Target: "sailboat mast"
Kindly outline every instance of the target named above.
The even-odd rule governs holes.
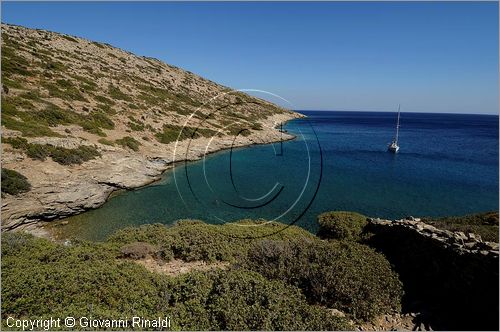
[[[399,130],[400,124],[399,126],[400,116],[400,104],[398,104],[398,116],[397,121],[396,136],[395,141],[397,145],[398,140]]]
[[[399,132],[399,114],[401,107],[400,103],[399,105],[398,103],[398,124],[396,126],[396,144],[398,144]]]

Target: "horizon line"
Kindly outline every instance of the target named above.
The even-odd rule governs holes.
[[[295,109],[292,111],[301,112],[299,111],[314,112],[352,112],[363,113],[361,112],[370,113],[368,112],[377,113],[397,113],[397,111],[393,111],[371,110],[363,110],[343,109]],[[413,111],[401,111],[401,113],[425,114],[439,114],[462,115],[479,115],[484,116],[499,116],[499,113],[468,113],[446,112],[435,112],[429,111],[431,112]]]

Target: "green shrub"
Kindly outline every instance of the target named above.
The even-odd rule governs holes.
[[[29,100],[25,98],[16,97],[16,98],[9,97],[9,98],[2,98],[2,122],[7,128],[21,131],[24,136],[60,136],[47,127],[54,127],[59,125],[76,124],[81,126],[84,130],[104,137],[105,135],[102,129],[113,129],[115,125],[113,121],[106,115],[105,111],[94,111],[87,115],[83,115],[70,110],[63,110],[54,104],[48,103],[44,109],[37,111],[19,111],[18,107],[31,110],[33,106]],[[72,84],[65,80],[61,80],[61,85]],[[18,118],[22,121],[17,120]]]
[[[7,137],[2,139],[2,142],[10,144],[13,148],[18,149],[22,149],[24,150],[28,148],[29,145],[28,140],[22,137]]]
[[[263,130],[263,127],[261,123],[256,123],[252,124],[252,125],[251,129],[256,130]]]
[[[200,102],[183,93],[174,93],[166,89],[162,88],[158,88],[153,86],[149,84],[140,84],[136,87],[144,92],[142,92],[137,96],[148,105],[154,105],[163,104],[167,102],[172,103],[181,103],[189,105],[193,107],[198,107],[202,105]]]
[[[64,111],[58,107],[52,104],[48,106],[43,110],[35,112],[33,112],[33,118],[37,121],[39,121],[52,127],[63,124],[70,124],[76,122],[77,114],[70,111]]]
[[[50,96],[58,98],[69,101],[75,101],[73,100],[83,101],[87,101],[85,97],[81,93],[79,89],[75,86],[68,80],[59,80],[54,83],[44,83],[43,85],[48,91]]]
[[[24,76],[28,76],[31,74],[29,70],[30,65],[29,61],[17,52],[18,46],[14,43],[12,41],[8,41],[4,39],[2,44],[1,51],[2,55],[1,57],[2,77],[10,77],[15,74]]]
[[[117,112],[113,109],[112,109],[110,105],[106,104],[97,104],[96,107],[97,108],[105,113],[109,115],[115,115],[116,113]]]
[[[24,87],[19,81],[19,80],[14,79],[10,79],[6,77],[2,77],[2,79],[3,85],[4,85],[8,88],[23,89]],[[8,94],[8,92],[5,93]]]
[[[177,140],[181,141],[181,140],[194,138],[205,137],[210,137],[216,134],[217,132],[213,130],[204,128],[196,128],[187,126],[181,127],[183,126],[164,124],[161,132],[156,133],[155,136],[160,143],[168,144]]]
[[[31,186],[26,177],[16,171],[4,168],[1,168],[1,192],[13,195],[17,195],[17,194],[26,192],[30,190]]]
[[[91,43],[96,46],[102,49],[106,48],[105,47],[103,44],[96,42],[92,41]]]
[[[95,147],[91,146],[80,146],[74,149],[69,149],[61,147],[53,147],[51,150],[50,155],[53,160],[63,165],[80,164],[84,162],[92,159],[101,155]]]
[[[4,116],[2,113],[1,123],[7,128],[13,130],[20,131],[23,136],[30,137],[42,137],[47,136],[58,137],[62,135],[60,135],[53,131],[47,126],[38,122],[32,120],[28,121],[20,121],[10,116]]]
[[[263,237],[279,240],[303,239],[314,240],[315,236],[301,228],[293,226],[287,228],[282,224],[274,222],[269,223],[246,220],[235,223],[220,225],[211,225],[200,221],[190,220],[177,221],[175,226],[169,227],[160,224],[152,225],[146,225],[136,228],[127,228],[120,230],[110,237],[108,241],[119,246],[129,243],[140,242],[147,242],[157,246],[160,250],[160,255],[169,258],[173,257],[187,261],[203,260],[208,261],[229,261],[234,262],[246,255],[246,251],[254,242],[259,240]]]
[[[248,128],[235,125],[231,125],[233,126],[229,127],[228,134],[232,136],[249,136],[251,133],[249,129]]]
[[[386,258],[369,247],[355,242],[325,241],[280,241],[264,240],[255,244],[249,251],[244,266],[270,279],[282,280],[301,289],[310,302],[341,310],[350,314],[356,319],[371,319],[380,314],[388,313],[401,308],[402,286],[396,273],[392,271],[389,263]]]
[[[33,159],[35,159],[44,161],[47,157],[51,156],[52,151],[53,147],[49,145],[33,144],[29,144],[26,150],[26,152],[27,156]]]
[[[45,67],[48,71],[43,74],[49,74],[48,77],[52,77],[51,71],[52,72],[65,72],[67,68],[67,66],[62,63],[58,61],[56,61],[50,60],[46,62]]]
[[[189,273],[179,278],[169,286],[170,302],[176,322],[185,329],[194,330],[337,330],[348,329],[345,319],[334,317],[323,308],[308,305],[303,296],[297,288],[286,285],[279,281],[268,281],[259,274],[241,270],[219,271]]]
[[[80,83],[80,87],[87,91],[93,91],[97,90],[98,86],[96,82],[94,80],[78,75],[71,75],[75,80],[76,81]]]
[[[1,105],[2,107],[2,111],[1,122],[6,128],[19,131],[25,136],[29,137],[34,136],[60,136],[51,130],[44,122],[33,116],[33,114],[38,114],[38,112],[27,112],[18,110],[18,107],[31,109],[33,106],[29,100],[18,98],[20,97],[13,97],[6,98],[2,97]]]
[[[128,95],[124,93],[117,87],[113,85],[109,85],[108,90],[108,94],[114,99],[122,100],[130,102],[132,101],[132,98]]]
[[[40,101],[41,99],[41,97],[38,91],[36,90],[31,90],[33,91],[28,91],[19,95],[19,98],[24,99],[29,99],[35,101]]]
[[[102,137],[106,137],[106,135],[101,129],[90,122],[85,122],[87,123],[82,123],[82,129],[92,134],[94,134]]]
[[[336,211],[332,211],[330,212],[325,212],[318,216],[318,220],[320,228],[317,235],[322,238],[328,239],[351,240],[359,240],[364,228],[367,223],[367,217],[354,212]]]
[[[7,138],[3,141],[10,144],[15,148],[22,149],[32,159],[44,160],[48,157],[50,157],[55,161],[63,165],[80,164],[83,162],[90,160],[101,155],[97,149],[93,146],[79,146],[78,148],[70,149],[61,147],[57,147],[47,144],[36,144],[28,143],[26,139],[22,138]]]
[[[94,126],[105,129],[114,129],[115,125],[113,121],[105,114],[102,112],[92,112],[90,115],[90,120],[94,125]]]
[[[2,233],[2,267],[1,271],[2,283],[2,319],[7,314],[16,317],[36,317],[45,316],[63,317],[70,315],[76,317],[87,316],[115,318],[136,314],[156,313],[159,298],[157,276],[147,272],[144,268],[132,262],[123,262],[115,259],[114,255],[101,245],[84,243],[67,247],[21,233]]]
[[[142,144],[132,137],[128,136],[122,138],[114,141],[116,143],[124,147],[127,147],[133,150],[134,151],[139,151],[139,146]]]
[[[29,319],[49,316],[56,317],[86,317],[116,319],[125,317],[140,316],[149,319],[167,315],[171,317],[172,329],[193,330],[330,330],[349,329],[344,319],[334,317],[324,308],[309,305],[298,289],[278,281],[269,281],[257,273],[243,270],[223,270],[204,272],[193,272],[174,278],[151,273],[141,266],[132,262],[117,259],[106,243],[73,242],[69,247],[25,234],[4,232],[2,236],[2,258],[1,263],[2,291],[2,318],[11,317]]]
[[[134,131],[143,131],[144,129],[145,128],[143,123],[129,121],[127,124],[128,127]]]
[[[100,143],[106,145],[113,146],[114,144],[114,142],[106,139],[105,138],[101,138],[97,141]]]
[[[79,43],[77,42],[79,41],[74,38],[67,35],[62,35],[60,36],[67,40],[75,43]]]
[[[158,251],[156,247],[146,242],[136,242],[128,244],[121,247],[120,250],[122,256],[126,258],[139,259],[145,258],[150,255],[151,256],[155,255]]]
[[[115,105],[115,102],[108,98],[104,96],[98,95],[94,97],[97,101],[106,105],[110,105],[111,106]]]

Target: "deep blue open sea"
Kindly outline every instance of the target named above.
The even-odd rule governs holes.
[[[290,121],[283,128],[297,136],[296,140],[266,145],[259,145],[222,152],[207,156],[205,160],[178,165],[165,173],[161,181],[140,189],[123,193],[112,198],[103,207],[66,219],[71,222],[63,228],[63,234],[100,241],[111,233],[123,227],[159,222],[169,224],[179,219],[192,218],[201,219],[211,223],[223,223],[245,218],[277,220],[288,224],[293,223],[313,231],[317,230],[316,215],[327,210],[356,211],[373,217],[394,218],[409,216],[439,216],[460,215],[498,209],[499,195],[498,116],[445,114],[401,113],[400,152],[395,155],[387,152],[387,146],[395,133],[396,113],[303,111],[307,118]]]

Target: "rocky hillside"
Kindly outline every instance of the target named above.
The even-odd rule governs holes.
[[[282,136],[274,127],[277,123],[301,116],[268,102],[228,88],[152,58],[141,57],[112,46],[58,33],[2,24],[1,64],[2,74],[1,122],[2,126],[2,182],[9,183],[9,188],[2,186],[2,229],[37,228],[40,222],[73,214],[101,205],[112,191],[118,188],[133,188],[153,181],[175,160],[200,158],[205,151],[212,152],[228,147],[232,144],[243,145],[276,141]]]

